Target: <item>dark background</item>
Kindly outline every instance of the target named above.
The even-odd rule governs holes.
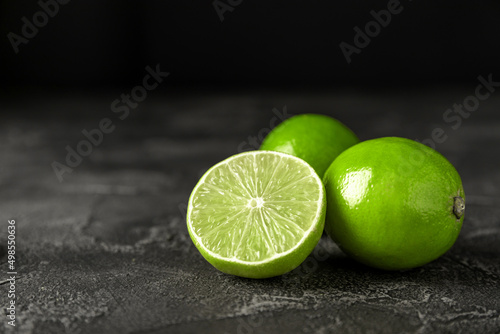
[[[500,333],[500,86],[490,93],[471,114],[452,114],[460,123],[445,121],[445,112],[475,95],[479,75],[500,83],[500,5],[498,1],[401,1],[403,9],[348,65],[338,45],[342,42],[353,43],[355,25],[362,28],[372,19],[370,11],[387,9],[387,1],[243,1],[221,22],[211,1],[123,1],[71,0],[15,55],[6,35],[10,32],[20,34],[24,15],[30,20],[40,8],[35,1],[0,1],[0,333],[136,333],[388,333]],[[250,280],[221,273],[208,264],[193,245],[186,228],[185,217],[189,195],[202,174],[215,163],[244,150],[256,149],[274,125],[291,116],[307,112],[331,115],[346,124],[363,140],[385,136],[397,136],[430,141],[437,128],[442,130],[447,140],[432,144],[455,166],[463,181],[466,197],[466,213],[462,231],[454,246],[440,258],[420,268],[402,272],[387,272],[368,268],[346,257],[326,235],[305,262],[289,274],[265,280]],[[146,66],[156,67],[171,74],[123,121],[112,110],[111,103],[142,83]],[[60,183],[52,167],[54,162],[66,163],[68,147],[75,149],[86,139],[81,131],[96,129],[103,118],[109,118],[115,127]],[[17,331],[12,331],[3,315],[7,299],[6,229],[8,219],[16,219]]]
[[[57,87],[96,90],[106,87],[127,87],[135,84],[142,78],[145,66],[159,63],[172,74],[168,85],[190,90],[197,88],[291,88],[345,86],[418,85],[437,83],[461,83],[475,80],[480,73],[497,73],[500,68],[499,25],[500,4],[494,0],[433,2],[401,0],[402,12],[393,16],[389,25],[359,54],[354,54],[352,64],[347,64],[339,47],[341,41],[353,44],[355,26],[362,27],[373,19],[369,11],[387,9],[387,1],[355,1],[333,2],[321,1],[257,2],[243,1],[231,11],[225,12],[222,23],[211,1],[81,1],[73,0],[59,8],[59,13],[25,45],[20,45],[20,52],[16,56],[6,36],[9,31],[21,35],[21,17],[26,16],[32,23],[32,17],[40,8],[36,1],[0,1],[0,56],[0,79],[5,90],[23,87]]]

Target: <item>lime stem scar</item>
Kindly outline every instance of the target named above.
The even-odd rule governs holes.
[[[459,219],[464,215],[465,207],[465,202],[463,198],[459,196],[455,197],[454,196],[454,201],[453,212],[457,219]]]

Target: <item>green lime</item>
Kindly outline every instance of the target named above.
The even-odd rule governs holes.
[[[422,144],[405,138],[388,137],[365,141],[350,148],[337,157],[325,174],[324,181],[327,194],[327,214],[325,226],[326,231],[345,253],[360,262],[373,267],[390,270],[400,270],[418,267],[436,259],[450,249],[459,235],[464,217],[465,197],[460,176],[450,162],[436,151]]]
[[[312,251],[320,239],[324,226],[326,203],[324,187],[321,180],[312,167],[299,158],[278,152],[260,151],[252,151],[235,155],[215,165],[204,174],[192,192],[189,200],[187,214],[187,225],[189,233],[195,245],[207,261],[222,272],[249,278],[265,278],[283,274],[299,266]]]
[[[316,170],[317,174],[321,177],[335,158],[343,151],[349,147],[359,142],[358,138],[352,131],[339,121],[326,115],[312,114],[301,114],[290,118],[286,120],[271,131],[263,141],[260,149],[281,152],[290,154],[300,158],[307,162]]]

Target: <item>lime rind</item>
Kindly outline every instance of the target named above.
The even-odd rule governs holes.
[[[394,137],[384,137],[363,142],[344,151],[330,166],[323,179],[327,192],[328,209],[325,230],[344,252],[356,260],[369,266],[387,270],[405,270],[421,266],[436,259],[450,249],[458,237],[464,218],[462,214],[458,220],[454,212],[454,198],[460,196],[466,205],[462,182],[458,173],[451,163],[438,152],[422,144],[409,139]]]
[[[187,218],[188,231],[195,245],[209,262],[221,271],[241,276],[260,278],[279,275],[295,268],[308,256],[318,242],[323,230],[326,205],[326,194],[321,180],[312,167],[301,159],[284,153],[264,151],[253,151],[235,155],[217,164],[206,172],[195,187],[189,199]]]
[[[259,150],[267,150],[285,153],[301,158],[313,167],[321,178],[330,164],[342,151],[356,144],[360,141],[356,134],[345,125],[338,120],[329,116],[320,114],[300,114],[287,119],[275,127],[264,139]]]

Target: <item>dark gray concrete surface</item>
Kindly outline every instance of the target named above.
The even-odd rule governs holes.
[[[442,120],[444,111],[474,93],[474,84],[459,90],[436,88],[426,91],[371,94],[350,91],[312,94],[260,94],[177,96],[173,94],[150,96],[122,122],[108,108],[115,95],[94,98],[86,96],[41,96],[5,104],[0,124],[1,167],[0,172],[0,195],[2,262],[0,266],[0,304],[4,310],[8,302],[5,245],[8,219],[15,219],[17,226],[16,331],[20,333],[349,333],[500,333],[500,92],[492,95],[455,130]],[[328,238],[324,237],[312,255],[298,269],[284,276],[262,280],[243,279],[218,272],[205,261],[192,244],[184,220],[188,196],[202,173],[217,161],[251,147],[252,138],[266,132],[278,110],[282,113],[285,107],[288,115],[310,112],[327,113],[343,121],[364,139],[390,135],[425,140],[437,126],[445,130],[448,140],[436,146],[456,167],[462,177],[467,198],[466,215],[462,232],[454,247],[439,259],[423,267],[403,272],[383,272],[355,263],[340,252]],[[113,119],[117,128],[60,183],[50,165],[54,161],[64,162],[66,144],[74,147],[82,138],[81,130],[95,128],[103,116]],[[0,333],[12,332],[6,318],[2,316]]]

